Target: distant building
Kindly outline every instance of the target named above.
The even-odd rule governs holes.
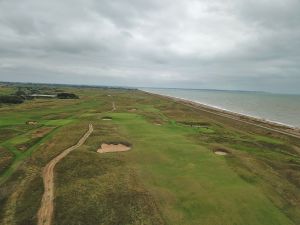
[[[56,95],[39,94],[33,94],[28,96],[31,96],[29,97],[38,98],[55,98],[58,96]]]

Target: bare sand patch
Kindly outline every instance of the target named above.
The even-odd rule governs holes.
[[[35,121],[27,121],[26,124],[29,125],[35,125],[39,122]]]
[[[20,146],[16,148],[21,151],[24,151],[28,148],[24,145]]]
[[[138,110],[135,108],[130,109],[128,111],[130,112],[134,112]]]
[[[100,146],[102,147],[97,150],[98,153],[116,152],[121,152],[130,150],[131,148],[132,147],[121,144],[106,144],[104,143]]]
[[[219,151],[217,151],[213,152],[218,155],[227,155],[228,153],[227,152]]]
[[[296,146],[293,146],[294,150],[298,153],[300,154],[300,148]]]
[[[215,154],[225,156],[223,155],[228,155],[230,153],[227,149],[219,148],[217,149],[215,149],[214,152]]]

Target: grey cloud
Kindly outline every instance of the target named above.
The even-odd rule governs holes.
[[[51,1],[37,0],[1,0],[0,5],[0,79],[10,81],[26,81],[76,83],[140,86],[176,86],[176,87],[268,90],[276,92],[299,92],[300,52],[300,3],[296,0],[266,0],[262,1],[242,0],[218,0],[214,1],[202,0],[174,0],[154,1],[132,0],[113,1],[105,0],[55,0]]]
[[[300,3],[298,0],[284,0],[286,1],[278,0],[267,0],[259,1],[245,0],[243,1],[238,1],[236,2],[238,10],[239,15],[244,18],[253,23],[253,22],[263,26],[268,29],[280,29],[295,28],[299,27],[299,23],[300,15],[299,13]]]

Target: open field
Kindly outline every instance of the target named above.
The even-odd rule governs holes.
[[[136,90],[63,87],[59,86],[65,91],[75,93],[80,99],[34,99],[18,105],[1,105],[0,113],[0,224],[9,225],[29,225],[37,224],[44,189],[42,171],[47,164],[66,149],[75,145],[86,132],[89,124],[93,125],[93,131],[85,142],[56,164],[54,171],[54,208],[52,224],[59,225],[94,225],[133,224],[208,225],[282,225],[300,225],[300,142],[298,138],[250,124],[255,121],[248,119],[248,123],[243,123],[231,118],[218,115],[186,103]],[[97,153],[102,144],[122,144],[130,147],[130,151]],[[14,93],[14,87],[0,87],[0,94]],[[281,129],[270,124],[266,127]],[[256,123],[265,126],[261,121]],[[34,124],[27,123],[34,120]]]

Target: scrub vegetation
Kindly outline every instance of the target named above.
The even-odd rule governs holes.
[[[42,177],[42,169],[48,162],[67,148],[76,144],[87,130],[89,124],[93,124],[94,130],[85,143],[61,160],[55,168],[55,191],[53,224],[62,225],[84,224],[89,225],[138,224],[203,225],[295,225],[300,224],[300,143],[299,139],[245,124],[190,107],[174,100],[149,94],[138,90],[58,86],[42,86],[48,94],[59,93],[74,93],[79,99],[33,99],[17,105],[1,104],[0,112],[0,224],[37,225],[37,215],[44,190]],[[130,151],[102,153],[97,152],[103,143],[110,144],[123,144],[130,147]],[[0,87],[0,95],[8,95],[17,91],[20,87],[9,85]],[[29,87],[44,95],[36,85]],[[215,154],[215,152],[224,152],[227,154]],[[29,90],[25,86],[20,90]]]

